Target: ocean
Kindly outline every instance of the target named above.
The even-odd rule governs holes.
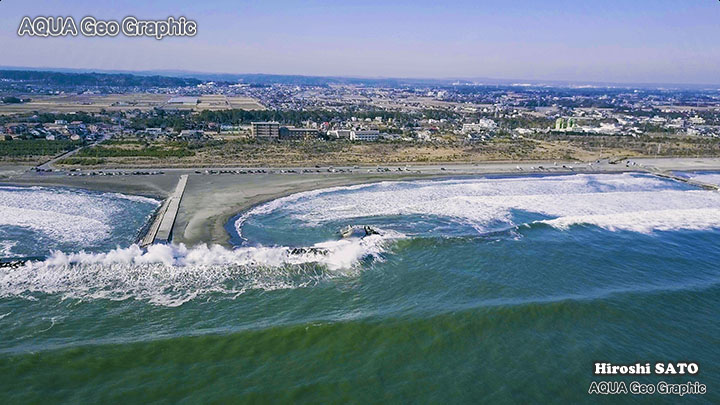
[[[236,247],[155,245],[144,251],[133,243],[160,202],[148,198],[56,188],[0,187],[0,258],[35,257],[20,268],[0,268],[0,401],[4,403],[179,403],[295,402],[312,403],[676,403],[680,397],[669,395],[590,395],[592,381],[703,383],[709,393],[682,397],[683,401],[711,404],[720,399],[720,193],[644,173],[511,176],[492,176],[385,182],[304,192],[268,202],[236,215],[226,226]],[[593,375],[595,361],[622,364],[665,362],[696,362],[698,375],[606,377]],[[682,173],[682,175],[717,184],[720,173]],[[348,239],[338,234],[347,224],[359,226]],[[365,237],[363,225],[375,231]]]

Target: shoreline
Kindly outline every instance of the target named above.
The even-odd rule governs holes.
[[[376,172],[376,166],[354,169],[354,173],[322,173],[197,174],[195,169],[167,169],[163,175],[136,176],[66,176],[59,173],[50,174],[29,172],[6,178],[0,177],[0,184],[23,186],[57,186],[147,196],[166,200],[173,192],[181,175],[188,175],[188,181],[172,230],[172,242],[189,246],[202,244],[223,246],[232,249],[231,220],[261,204],[293,194],[326,188],[364,184],[386,181],[404,181],[472,176],[512,176],[639,172],[653,173],[674,171],[711,171],[720,170],[720,159],[675,158],[671,159],[658,159],[632,160],[638,165],[612,164],[606,162],[592,165],[563,162],[527,162],[500,163],[490,162],[484,164],[415,166],[409,171]]]

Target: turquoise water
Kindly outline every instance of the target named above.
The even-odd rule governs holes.
[[[708,395],[682,398],[692,403],[718,403],[720,382],[720,265],[720,193],[694,189],[687,185],[642,174],[618,174],[504,178],[472,178],[373,184],[298,194],[262,205],[233,219],[228,225],[238,248],[155,246],[144,252],[128,243],[87,254],[55,253],[45,262],[35,262],[19,269],[0,269],[0,398],[5,403],[48,402],[271,402],[517,403],[678,402],[676,397],[595,397],[587,394],[590,382],[603,380],[592,375],[593,362],[696,361],[701,374],[689,377],[604,378],[611,381],[676,382],[699,381],[708,386]],[[336,231],[347,224],[372,225],[381,235],[341,240]],[[139,209],[132,217],[140,221],[149,213]]]

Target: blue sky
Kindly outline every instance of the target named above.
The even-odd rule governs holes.
[[[713,0],[584,0],[508,1],[489,0],[461,1],[340,1],[199,1],[169,0],[63,1],[7,0],[0,1],[0,65],[135,70],[165,69],[236,73],[266,73],[379,77],[487,78],[542,80],[720,84],[720,2]],[[144,19],[163,19],[169,16],[185,16],[198,22],[198,35],[193,38],[167,38],[160,41],[148,38],[29,38],[16,35],[21,18],[25,16],[72,16],[77,21],[88,14],[101,19],[121,19],[129,14]]]

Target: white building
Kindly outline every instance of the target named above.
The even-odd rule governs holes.
[[[466,133],[480,132],[484,131],[493,130],[497,128],[497,124],[493,120],[487,119],[480,119],[478,123],[463,124],[462,131],[463,133],[468,134]]]
[[[596,131],[602,134],[614,135],[620,133],[621,130],[622,129],[614,124],[606,123],[601,123],[599,128]]]
[[[379,139],[380,134],[379,130],[354,130],[350,132],[350,140],[363,141],[375,141]]]
[[[351,134],[352,130],[332,130],[327,132],[328,136],[333,137],[337,139],[343,138],[350,139]]]
[[[704,118],[700,117],[697,115],[689,119],[692,124],[700,125],[705,124],[705,122]]]

